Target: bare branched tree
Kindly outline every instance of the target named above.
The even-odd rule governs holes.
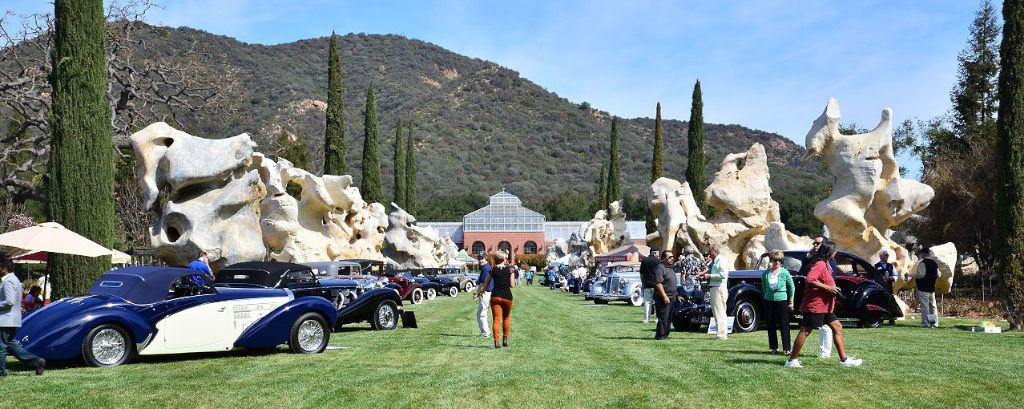
[[[177,114],[201,109],[233,111],[232,96],[236,89],[235,70],[217,60],[193,39],[186,49],[158,50],[149,42],[160,29],[143,23],[144,15],[155,6],[152,0],[112,1],[107,11],[108,100],[111,108],[114,148],[127,148],[129,134],[152,122],[167,121],[182,125]],[[21,16],[6,11],[0,20],[0,111],[11,125],[6,135],[0,135],[0,184],[16,203],[31,198],[46,200],[45,184],[40,181],[45,172],[49,146],[50,84],[53,19],[52,13]],[[17,25],[18,31],[11,31],[3,27]]]

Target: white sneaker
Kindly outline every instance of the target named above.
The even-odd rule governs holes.
[[[840,362],[840,365],[844,367],[858,367],[864,362],[860,359],[848,356],[846,360]]]
[[[784,367],[787,368],[803,368],[798,359],[791,359],[786,361]]]
[[[645,323],[649,323],[649,320],[648,319],[644,319],[643,322],[643,323],[647,324]]]
[[[829,353],[821,353],[820,355],[819,353],[819,358],[822,359],[827,359],[831,357],[831,354]]]

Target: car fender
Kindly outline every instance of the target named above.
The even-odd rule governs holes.
[[[334,325],[339,326],[345,324],[369,320],[377,306],[381,301],[390,300],[396,303],[401,314],[402,308],[402,300],[396,290],[388,288],[370,290],[364,293],[337,312],[337,317]]]
[[[902,312],[900,308],[895,308],[895,303],[891,295],[884,289],[879,286],[864,285],[854,292],[853,312],[860,313],[869,311],[872,312],[880,312],[885,314],[885,316],[902,317]]]
[[[273,348],[281,344],[288,342],[292,325],[302,315],[308,312],[317,312],[324,316],[328,323],[334,323],[337,318],[337,311],[334,304],[322,297],[301,297],[288,302],[269,313],[254,323],[241,334],[235,342],[235,346],[255,349],[266,348]]]
[[[22,326],[16,334],[16,338],[25,349],[41,357],[54,360],[75,358],[81,355],[83,343],[87,334],[94,328],[103,324],[113,324],[121,326],[130,333],[138,349],[143,348],[152,338],[155,333],[155,327],[136,312],[123,306],[99,307],[87,309],[78,314],[65,315],[58,317],[51,315],[60,311],[62,306],[54,304],[49,311],[40,311],[24,321]],[[72,299],[65,299],[57,302],[64,303]]]
[[[726,305],[726,311],[731,311],[735,308],[737,301],[745,298],[753,300],[755,302],[759,309],[763,309],[763,294],[761,288],[752,284],[746,283],[741,283],[730,288],[728,294],[728,299]]]

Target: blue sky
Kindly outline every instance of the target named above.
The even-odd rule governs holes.
[[[845,122],[855,122],[870,129],[877,123],[882,107],[892,107],[897,121],[909,118],[929,119],[949,110],[949,92],[955,81],[957,54],[963,49],[978,1],[966,0],[891,1],[598,1],[399,1],[163,0],[147,17],[152,24],[188,26],[254,43],[277,44],[339,32],[392,33],[424,40],[465,55],[490,60],[518,71],[525,77],[575,102],[587,101],[597,108],[625,117],[653,116],[655,103],[662,102],[664,118],[688,119],[693,81],[701,79],[706,122],[733,123],[781,134],[801,144],[811,123],[821,113],[830,95],[839,101]],[[53,10],[49,1],[5,0],[1,8],[23,13]],[[900,158],[915,177],[919,166],[910,158]]]

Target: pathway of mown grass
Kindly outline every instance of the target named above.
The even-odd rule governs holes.
[[[277,353],[261,354],[243,352],[143,358],[130,365],[106,370],[73,366],[51,369],[42,377],[28,376],[28,370],[10,360],[15,376],[0,380],[0,405],[27,404],[42,407],[327,407],[682,407],[936,407],[1022,407],[1024,349],[1021,334],[984,335],[963,331],[947,320],[939,330],[916,328],[911,321],[878,330],[847,329],[850,352],[865,359],[864,367],[853,369],[839,368],[835,359],[821,360],[806,353],[803,370],[782,369],[783,358],[766,354],[765,332],[732,335],[729,341],[717,342],[706,334],[674,332],[668,341],[653,341],[653,324],[641,324],[641,309],[617,303],[599,307],[578,297],[534,286],[516,289],[510,350],[494,350],[491,340],[478,337],[474,302],[464,294],[455,299],[441,297],[424,305],[407,307],[416,312],[420,328],[375,333],[362,324],[333,335],[331,345],[344,348],[310,356],[291,355],[280,348]]]

